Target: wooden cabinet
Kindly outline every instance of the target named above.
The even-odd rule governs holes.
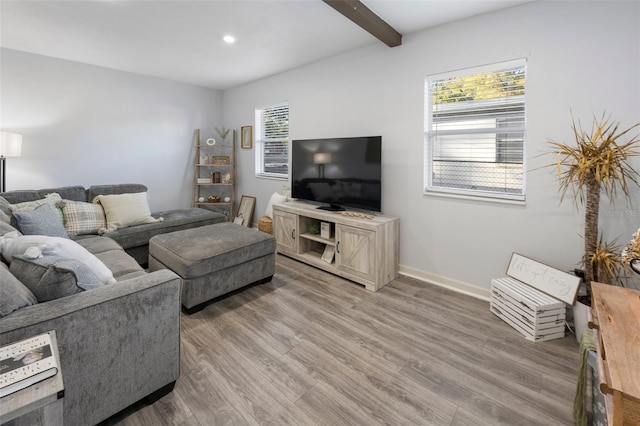
[[[232,140],[230,144],[223,141],[217,141],[213,144],[205,143],[201,145],[200,136],[200,130],[196,128],[195,135],[194,193],[193,206],[204,208],[222,213],[226,216],[229,221],[234,218],[235,188],[235,147],[236,131],[232,131]]]
[[[290,213],[278,210],[273,210],[273,227],[277,245],[278,253],[294,255],[297,253],[297,238],[296,234],[297,230],[296,228],[297,216]]]
[[[640,426],[640,291],[633,290],[594,282],[592,286],[592,311],[594,334],[598,357],[597,363],[600,389],[605,396],[608,426]]]
[[[399,219],[391,216],[374,215],[369,218],[354,215],[348,216],[338,212],[329,212],[316,209],[313,205],[301,202],[291,201],[273,206],[274,214],[274,233],[277,243],[278,252],[314,266],[364,285],[368,290],[376,291],[397,277],[399,265]],[[323,225],[328,232],[324,235],[320,232]]]

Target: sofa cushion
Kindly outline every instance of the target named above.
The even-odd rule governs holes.
[[[36,304],[37,300],[31,291],[26,287],[12,274],[4,263],[0,263],[0,287],[0,317],[3,317],[19,309]]]
[[[48,204],[42,204],[32,210],[26,211],[17,211],[13,213],[16,221],[17,227],[24,235],[45,235],[55,237],[70,238],[65,228],[59,220],[58,216]]]
[[[106,220],[104,210],[101,204],[83,202],[68,200],[63,200],[57,204],[61,208],[64,220],[64,226],[68,234],[72,236],[92,234],[97,235],[102,228],[106,228]]]
[[[224,222],[226,221],[226,217],[222,214],[214,212],[209,210],[197,208],[187,208],[174,210],[162,211],[154,214],[154,216],[163,217],[164,221],[160,223],[143,224],[132,227],[120,229],[109,233],[108,236],[113,239],[126,249],[148,245],[149,241],[153,236],[170,232]]]
[[[35,190],[15,190],[2,193],[2,195],[9,203],[14,204],[41,199],[44,198],[47,194],[58,193],[62,199],[81,201],[87,201],[85,188],[81,186],[67,186],[65,187],[50,188]]]
[[[80,236],[74,239],[74,241],[86,249],[91,253],[95,255],[104,252],[114,250],[123,250],[122,246],[120,245],[110,237],[102,236],[90,236]]]
[[[11,273],[25,285],[35,296],[38,302],[44,302],[88,290],[101,287],[105,284],[94,272],[81,261],[72,258],[48,255],[35,259],[30,259],[24,256],[16,256],[11,263],[10,268]]]
[[[120,245],[109,237],[103,236],[85,236],[74,240],[93,254],[108,267],[117,281],[133,278],[139,276],[147,274],[136,260],[126,253]]]
[[[17,212],[34,210],[37,207],[43,204],[48,204],[56,214],[61,224],[63,223],[63,219],[62,212],[56,205],[62,199],[59,193],[50,193],[43,198],[31,201],[28,201],[15,204],[11,204],[10,208],[13,214]]]
[[[131,193],[138,193],[147,192],[148,188],[144,185],[140,184],[114,184],[110,185],[95,185],[88,188],[86,197],[87,201],[92,202],[97,196],[102,195],[124,194]]]
[[[141,193],[104,195],[100,195],[96,197],[96,201],[101,204],[104,209],[107,225],[103,233],[107,233],[122,228],[141,224],[158,222],[163,220],[163,218],[156,218],[152,217],[148,202],[148,197],[146,192]]]

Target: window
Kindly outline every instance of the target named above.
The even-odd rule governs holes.
[[[520,60],[469,70],[426,77],[425,85],[425,191],[517,200],[524,201],[524,187],[525,85],[525,60]]]
[[[265,177],[288,178],[289,169],[288,168],[289,146],[288,142],[289,134],[289,106],[285,103],[257,109],[255,113],[256,126],[256,175]]]

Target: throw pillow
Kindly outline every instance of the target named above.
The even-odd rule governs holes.
[[[0,251],[5,259],[11,264],[15,256],[23,256],[34,259],[49,255],[79,260],[95,273],[103,283],[108,284],[116,282],[112,272],[98,258],[76,242],[72,240],[58,237],[51,237],[36,235],[28,235],[12,238],[0,237]]]
[[[272,208],[273,204],[281,203],[286,201],[287,198],[286,195],[281,194],[277,193],[273,193],[268,203],[266,210],[265,215],[271,218],[273,218],[273,210]]]
[[[0,221],[0,237],[5,235],[9,233],[13,233],[12,235],[18,236],[22,234],[15,228],[8,223],[7,223]]]
[[[11,214],[12,214],[10,206],[11,205],[5,198],[0,196],[0,222],[9,223],[10,221]]]
[[[104,209],[107,224],[101,233],[107,233],[118,229],[141,224],[159,222],[163,220],[163,217],[157,218],[152,217],[148,203],[148,197],[146,192],[140,193],[132,193],[109,195],[100,195],[95,198],[94,202],[100,203]]]
[[[44,302],[88,290],[94,289],[104,285],[98,277],[83,263],[75,259],[56,256],[46,256],[36,259],[29,259],[23,256],[15,256],[10,267],[11,273],[25,285],[35,296],[38,302]]]
[[[104,210],[101,204],[90,203],[67,200],[64,200],[58,203],[58,207],[62,209],[64,221],[64,226],[67,232],[71,236],[94,234],[98,234],[101,229],[106,228],[106,220]]]
[[[44,199],[42,199],[14,204],[10,205],[12,213],[23,211],[27,211],[32,210],[39,206],[43,204],[47,204],[51,207],[58,217],[61,224],[63,223],[63,218],[61,210],[56,207],[57,202],[62,201],[61,196],[57,193],[52,193],[46,195]]]
[[[13,213],[16,220],[17,226],[24,235],[45,235],[55,237],[70,238],[64,227],[60,222],[56,214],[48,204],[42,204],[34,209],[27,211],[18,211]]]
[[[20,282],[9,270],[4,264],[0,264],[0,281],[3,285],[0,285],[0,317],[3,317],[19,309],[36,304],[37,300],[33,293]]]
[[[39,235],[23,236],[17,231],[7,233],[0,237],[0,252],[7,263],[10,264],[14,256],[25,255],[29,249],[29,256],[36,257],[41,256],[42,252],[42,248],[46,247],[46,244],[51,241],[53,237]]]

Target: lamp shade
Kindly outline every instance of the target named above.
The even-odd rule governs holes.
[[[14,133],[8,132],[0,132],[0,156],[11,157],[17,157],[21,156],[22,142],[22,135]]]
[[[331,163],[331,153],[315,153],[314,156],[314,164],[327,164]]]

